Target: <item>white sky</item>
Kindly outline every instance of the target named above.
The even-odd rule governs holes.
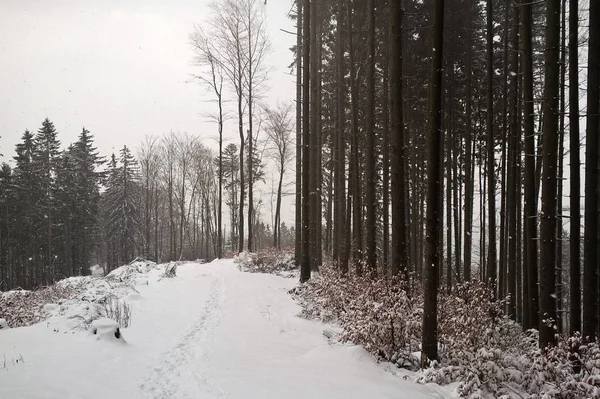
[[[0,0],[0,126],[0,152],[4,154],[0,161],[12,160],[14,149],[25,129],[36,131],[47,116],[54,122],[63,146],[73,142],[84,125],[95,136],[96,144],[103,155],[119,150],[124,144],[136,149],[145,135],[173,132],[186,132],[202,138],[205,144],[215,148],[216,130],[203,114],[211,111],[215,105],[207,102],[209,93],[195,82],[189,82],[191,74],[197,71],[192,62],[193,54],[187,38],[195,25],[207,19],[207,0],[100,0]],[[290,101],[295,97],[295,82],[287,67],[293,58],[289,48],[295,43],[295,36],[279,31],[283,29],[293,32],[295,23],[286,17],[291,8],[292,0],[270,0],[267,4],[267,21],[273,50],[268,62],[272,69],[265,101],[273,104],[278,100]],[[237,136],[235,120],[225,126],[225,135],[234,140]],[[263,210],[264,219],[270,220],[266,206]]]

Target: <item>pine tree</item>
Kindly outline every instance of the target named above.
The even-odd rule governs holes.
[[[135,255],[135,248],[139,217],[138,199],[139,191],[137,167],[137,162],[128,148],[124,146],[120,151],[118,164],[114,153],[109,164],[107,187],[103,200],[104,214],[108,217],[105,235],[109,240],[108,247],[111,253],[112,261],[108,268],[112,268],[122,263],[131,261]]]
[[[56,271],[55,256],[53,249],[53,238],[55,223],[54,219],[56,210],[55,205],[56,188],[55,181],[58,165],[60,143],[57,138],[57,132],[52,122],[46,117],[34,139],[34,148],[32,160],[34,172],[39,180],[39,184],[38,188],[39,198],[36,208],[38,219],[37,227],[44,232],[40,247],[43,254],[41,258],[43,261],[43,265],[38,274],[39,279],[38,283],[49,284]]]

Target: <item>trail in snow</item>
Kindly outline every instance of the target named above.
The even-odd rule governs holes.
[[[221,319],[224,299],[224,286],[222,277],[214,277],[209,297],[198,318],[176,346],[165,353],[157,366],[144,378],[141,387],[146,397],[153,398],[200,398],[207,397],[223,398],[227,397],[216,382],[209,380],[206,375],[206,369],[208,357],[208,349],[216,327]]]
[[[178,278],[158,280],[158,272],[152,272],[148,279],[149,284],[137,287],[139,293],[133,303],[132,326],[122,330],[127,345],[95,340],[84,332],[75,333],[42,323],[30,327],[0,331],[0,398],[150,398],[239,399],[324,398],[328,399],[373,398],[415,399],[453,397],[448,388],[431,385],[419,385],[407,380],[411,376],[399,370],[388,372],[360,347],[330,343],[323,335],[326,325],[296,317],[301,309],[286,292],[295,285],[296,281],[271,275],[240,273],[232,260],[218,260],[207,265],[189,264],[178,267]],[[8,366],[3,368],[3,356],[7,356]],[[25,362],[13,363],[21,355]]]

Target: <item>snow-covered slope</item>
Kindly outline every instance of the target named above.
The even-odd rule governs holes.
[[[419,385],[410,381],[410,376],[386,369],[359,347],[333,344],[325,336],[331,328],[319,323],[296,317],[300,309],[287,293],[297,282],[272,275],[241,273],[231,260],[220,260],[207,264],[187,264],[179,266],[177,278],[159,280],[159,269],[148,270],[147,279],[138,279],[137,294],[126,296],[132,308],[131,326],[119,329],[123,339],[101,339],[97,334],[73,329],[66,318],[54,317],[51,322],[40,323],[29,327],[0,330],[0,398],[278,398],[439,398],[448,396],[448,392],[440,393],[442,388],[432,385]],[[110,323],[102,322],[103,334],[111,328]]]

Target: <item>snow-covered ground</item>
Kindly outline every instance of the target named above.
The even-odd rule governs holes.
[[[334,343],[333,327],[296,317],[301,309],[286,292],[296,284],[295,280],[272,275],[241,273],[232,260],[220,260],[207,264],[186,264],[178,267],[176,278],[160,279],[161,268],[149,268],[144,278],[135,277],[137,293],[120,292],[133,309],[130,327],[120,329],[122,337],[115,339],[75,328],[67,310],[56,313],[50,320],[28,327],[0,330],[0,398],[242,398],[246,399],[259,398],[370,398],[443,398],[452,396],[447,387],[415,384],[411,374],[377,363],[360,347]],[[105,320],[96,327],[111,329]]]

